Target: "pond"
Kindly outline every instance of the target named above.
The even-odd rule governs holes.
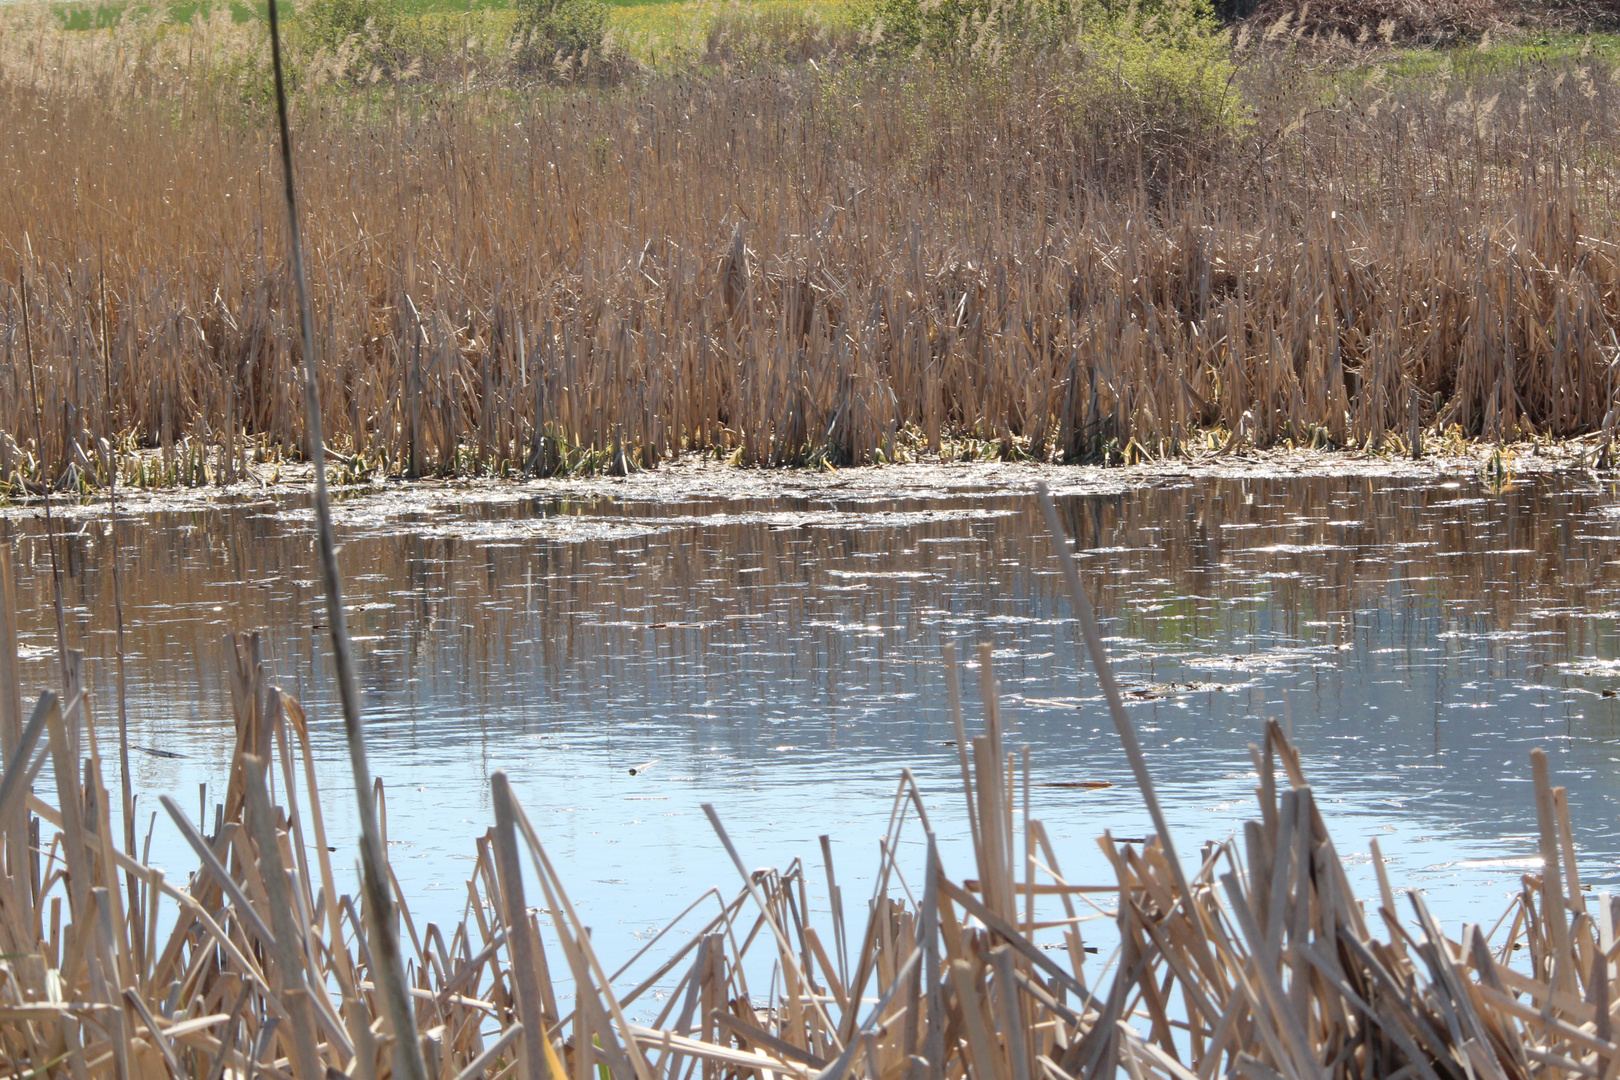
[[[459,922],[475,838],[491,823],[488,775],[507,769],[606,959],[618,960],[711,884],[733,893],[741,882],[699,808],[713,802],[750,866],[804,859],[822,881],[819,835],[827,834],[850,910],[861,910],[901,768],[914,769],[951,874],[971,874],[941,646],[958,643],[970,730],[980,725],[978,645],[991,644],[1011,745],[1030,747],[1030,797],[1071,882],[1112,881],[1094,838],[1143,835],[1151,829],[1088,666],[1080,666],[1068,599],[1032,498],[1007,484],[934,484],[701,493],[600,485],[581,494],[540,484],[470,489],[394,489],[343,501],[338,529],[375,773],[386,783],[390,855],[416,921]],[[1536,859],[1528,751],[1542,745],[1570,797],[1585,882],[1602,890],[1620,880],[1620,525],[1613,488],[1583,477],[1533,476],[1504,491],[1473,478],[1319,475],[1162,476],[1130,485],[1095,472],[1059,498],[1181,851],[1230,837],[1252,813],[1255,774],[1248,747],[1273,717],[1293,731],[1338,847],[1365,872],[1369,837],[1379,837],[1396,882],[1422,888],[1445,924],[1495,919]],[[312,710],[325,806],[342,868],[355,857],[347,760],[334,701],[306,502],[267,495],[130,514],[118,532],[128,645],[132,763],[143,834],[161,792],[212,818],[232,749],[225,635],[259,628],[276,681]],[[100,511],[70,517],[61,551],[70,642],[87,650],[99,725],[115,718],[110,532]],[[50,559],[38,517],[14,515],[5,525],[17,559],[28,695],[55,681]],[[161,813],[152,837],[153,861],[183,875],[195,862]]]

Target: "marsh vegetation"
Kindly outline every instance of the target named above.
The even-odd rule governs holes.
[[[753,464],[843,464],[968,455],[1099,462],[1288,444],[1408,450],[1427,439],[1573,436],[1603,430],[1613,402],[1617,283],[1615,69],[1603,41],[1557,49],[1473,42],[1434,53],[1331,52],[1304,19],[1223,31],[1191,0],[1113,10],[1093,3],[871,4],[865,19],[723,8],[660,54],[552,7],[468,15],[459,23],[413,18],[405,31],[327,0],[293,37],[293,103],[329,449],[350,477],[626,471],[692,452]],[[0,96],[8,122],[0,219],[0,468],[12,492],[103,484],[115,466],[134,484],[230,482],[249,465],[308,454],[297,391],[300,350],[274,197],[262,23],[217,11],[182,25],[132,17],[106,31],[64,30],[55,15],[21,7],[0,17]]]
[[[826,836],[820,865],[751,871],[713,806],[702,808],[742,887],[706,893],[611,974],[506,773],[494,771],[459,920],[418,924],[390,863],[386,790],[374,780],[327,481],[391,475],[625,472],[696,452],[744,464],[826,465],[960,455],[1103,462],[1297,443],[1418,453],[1425,438],[1568,436],[1612,429],[1616,247],[1610,215],[1612,68],[1585,50],[1548,61],[1410,72],[1301,66],[1304,16],[1279,16],[1261,38],[1221,34],[1199,5],[872,3],[852,34],[794,21],[720,23],[684,56],[657,64],[611,48],[604,13],[576,0],[523,2],[506,37],[429,49],[361,4],[324,0],[291,39],[300,189],[295,193],[280,51],[271,128],[259,27],[225,17],[76,32],[37,12],[4,18],[0,88],[9,122],[0,233],[17,265],[0,298],[0,457],[11,496],[41,496],[55,622],[53,688],[27,709],[10,536],[0,557],[0,1065],[16,1076],[177,1080],[748,1080],[1132,1080],[1609,1077],[1617,1068],[1614,902],[1583,887],[1568,799],[1539,748],[1530,755],[1538,856],[1498,921],[1445,934],[1417,890],[1407,919],[1375,841],[1376,897],[1359,902],[1292,740],[1275,720],[1251,749],[1259,818],[1183,860],[1126,701],[1226,688],[1118,685],[1058,507],[1039,489],[1047,549],[1152,833],[1100,838],[1110,881],[1071,881],[1032,806],[1030,756],[1009,743],[993,646],[977,649],[978,705],[966,706],[953,644],[941,664],[974,876],[949,873],[915,775],[899,776],[864,924],[849,922]],[[51,489],[232,481],[286,455],[311,458],[321,608],[359,824],[359,890],[335,870],[309,715],[280,685],[257,634],[229,639],[229,778],[211,819],[159,801],[198,866],[184,881],[163,871],[138,836],[130,754],[175,755],[130,741],[117,504],[110,506],[116,693],[93,703],[65,601],[73,541],[57,531]],[[1512,488],[1498,454],[1492,494]]]

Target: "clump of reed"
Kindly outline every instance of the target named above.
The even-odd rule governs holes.
[[[1454,425],[1473,439],[1596,432],[1613,413],[1620,232],[1613,215],[1615,69],[1591,55],[1496,72],[1401,78],[1384,71],[1324,74],[1254,45],[1232,81],[1242,105],[1229,124],[1184,123],[1173,94],[1150,109],[1089,109],[1132,82],[1097,56],[1005,54],[828,64],[765,62],[639,78],[612,90],[555,87],[525,95],[473,81],[420,92],[390,79],[339,91],[306,79],[296,97],[309,267],[331,452],[370,476],[646,467],[677,453],[712,453],[749,464],[856,463],[946,453],[953,439],[975,439],[1036,460],[1102,461],[1287,444],[1398,448]],[[301,352],[280,230],[264,189],[274,172],[257,80],[228,78],[241,28],[170,29],[142,67],[113,35],[71,37],[19,16],[0,27],[0,96],[11,127],[0,154],[9,189],[0,214],[0,472],[16,493],[89,475],[121,438],[160,455],[162,475],[228,480],[265,455],[308,455],[297,387]],[[711,44],[722,65],[738,55],[723,33]],[[200,468],[175,468],[188,445],[200,448]]]
[[[1249,31],[1269,39],[1320,47],[1411,45],[1416,44],[1438,47],[1488,40],[1492,35],[1513,37],[1524,19],[1518,5],[1500,0],[1436,0],[1422,3],[1411,0],[1338,0],[1331,4],[1294,3],[1289,0],[1268,0],[1260,4],[1245,3]]]
[[[1413,890],[1405,919],[1374,843],[1379,889],[1370,914],[1355,897],[1293,745],[1274,722],[1254,751],[1259,814],[1237,838],[1206,844],[1189,865],[1177,858],[1128,716],[1114,713],[1159,831],[1143,840],[1100,837],[1115,880],[1084,884],[1065,879],[1042,823],[1030,817],[1028,767],[1007,743],[989,648],[980,651],[983,728],[967,730],[954,654],[945,663],[973,852],[972,877],[954,877],[941,862],[924,800],[908,772],[898,786],[865,927],[849,927],[829,854],[824,867],[831,921],[811,912],[809,866],[750,871],[711,808],[708,817],[739,872],[742,887],[710,915],[694,903],[620,971],[606,970],[536,829],[500,773],[492,779],[494,826],[477,839],[461,923],[419,925],[397,895],[412,1013],[408,1032],[385,1017],[363,904],[341,891],[328,844],[307,717],[277,685],[254,634],[232,639],[231,695],[237,733],[228,787],[210,822],[195,822],[170,798],[161,807],[199,858],[185,882],[151,867],[136,839],[127,785],[118,836],[107,775],[114,747],[82,685],[83,654],[63,649],[63,685],[23,711],[8,552],[0,552],[0,866],[0,1067],[26,1077],[320,1080],[398,1076],[396,1039],[409,1039],[439,1080],[603,1078],[869,1080],[1067,1080],[1080,1077],[1501,1078],[1604,1077],[1619,1059],[1613,899],[1582,889],[1564,790],[1552,785],[1544,754],[1532,753],[1543,863],[1490,931],[1472,925],[1448,938]],[[1080,907],[1101,909],[1118,935],[1112,956],[1090,956]],[[927,854],[920,879],[897,856],[905,828],[921,829]],[[655,986],[668,997],[651,1022],[631,1018]],[[1085,638],[1100,650],[1083,592],[1074,592]],[[55,799],[30,790],[49,758]],[[1059,557],[1071,588],[1079,586],[1065,543]],[[1117,707],[1105,657],[1097,675]],[[368,792],[386,823],[382,785]]]

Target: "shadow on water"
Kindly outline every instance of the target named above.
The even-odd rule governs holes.
[[[963,832],[939,651],[944,641],[993,644],[1013,741],[1032,747],[1031,800],[1061,845],[1072,878],[1100,864],[1092,840],[1103,828],[1140,836],[1146,822],[1090,676],[1080,678],[1062,583],[1027,499],[946,497],[892,502],[809,499],[664,503],[542,500],[435,507],[384,520],[354,509],[339,525],[376,771],[388,781],[390,836],[405,886],[460,905],[459,854],[488,820],[487,774],[507,767],[581,873],[580,900],[600,917],[639,927],[728,873],[696,806],[716,799],[757,863],[808,855],[818,832],[867,845],[882,832],[895,773],[910,764],[937,804],[942,833]],[[1516,887],[1535,822],[1526,755],[1545,745],[1569,794],[1589,882],[1620,881],[1619,519],[1606,512],[1613,497],[1591,483],[1549,480],[1495,494],[1480,485],[1316,476],[1309,479],[1187,479],[1062,504],[1182,848],[1227,835],[1253,802],[1249,746],[1269,716],[1290,725],[1344,851],[1362,850],[1373,834],[1449,917]],[[344,783],[341,731],[330,697],[308,530],[297,509],[262,503],[139,518],[122,529],[126,613],[138,792],[221,790],[231,748],[222,636],[231,628],[263,627],[278,679],[322,720],[328,788]],[[103,713],[111,707],[111,602],[105,522],[89,521],[64,545],[70,637],[88,651]],[[46,686],[54,653],[48,558],[38,525],[14,520],[29,679]]]

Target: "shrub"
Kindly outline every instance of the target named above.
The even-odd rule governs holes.
[[[1053,44],[1072,35],[1083,4],[1074,0],[857,0],[856,15],[872,46],[882,53],[908,53],[919,49],[932,54],[946,54],[983,41],[989,34],[999,38]]]
[[[520,69],[531,72],[548,70],[560,60],[571,60],[601,51],[607,33],[609,8],[599,0],[516,0],[517,22],[514,30],[515,58]]]
[[[1249,126],[1249,114],[1234,83],[1235,65],[1228,34],[1218,26],[1210,0],[857,0],[866,43],[878,51],[940,58],[949,65],[966,64],[992,85],[1016,68],[1048,71],[1049,83],[1036,92],[1060,98],[1070,151],[1081,159],[1088,182],[1142,189],[1151,196],[1162,193],[1172,179],[1190,176],[1218,145]]]
[[[1175,37],[1194,30],[1214,31],[1213,12],[1204,0],[910,0],[855,0],[855,15],[870,44],[882,53],[908,53],[920,49],[935,55],[965,52],[986,53],[993,45],[1044,48],[1072,48],[1123,30],[1172,46],[1184,43]]]
[[[1163,192],[1172,179],[1191,177],[1221,143],[1249,127],[1253,120],[1234,84],[1235,69],[1225,33],[1213,32],[1206,12],[1192,11],[1177,19],[1175,13],[1161,13],[1158,23],[1120,20],[1107,30],[1088,35],[1082,45],[1082,59],[1069,79],[1065,94],[1076,130],[1076,145],[1093,154],[1091,174],[1143,185],[1150,197]]]
[[[1216,30],[1209,5],[1202,0],[1186,0],[1146,17],[1134,12],[1112,20],[1084,36],[1077,47],[1082,59],[1071,81],[1074,105],[1094,122],[1105,125],[1117,121],[1131,126],[1176,125],[1189,135],[1216,136],[1241,131],[1250,122],[1235,84],[1236,70],[1227,32]],[[1111,133],[1116,136],[1130,133],[1124,130]]]
[[[317,53],[353,55],[351,67],[362,69],[376,65],[389,66],[391,47],[400,29],[401,17],[398,0],[311,0],[298,11],[298,25],[305,44]]]

